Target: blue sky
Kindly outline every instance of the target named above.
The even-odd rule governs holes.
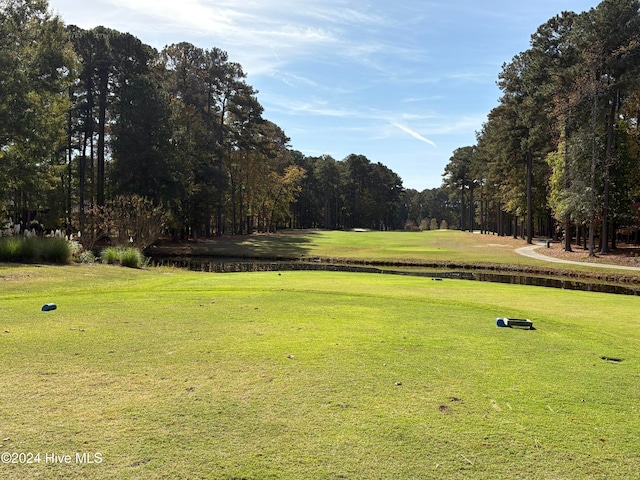
[[[529,39],[539,25],[564,10],[581,12],[599,5],[597,0],[547,0],[525,1],[503,0],[396,0],[178,0],[50,0],[49,5],[66,23],[88,28],[102,25],[133,34],[142,41],[159,49],[169,44],[186,41],[203,48],[217,47],[227,51],[231,60],[241,64],[248,75],[247,81],[259,91],[258,98],[264,109],[264,117],[278,124],[291,139],[290,147],[310,156],[329,155],[340,161],[352,153],[363,154],[373,162],[381,162],[399,174],[405,187],[421,190],[440,186],[444,169],[455,148],[475,144],[475,135],[500,96],[496,83],[502,64],[529,47]]]

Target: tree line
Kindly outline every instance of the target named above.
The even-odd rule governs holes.
[[[164,218],[173,237],[181,239],[274,230],[280,227],[366,228],[391,229],[403,227],[406,200],[401,178],[388,167],[355,154],[339,162],[328,156],[308,157],[290,147],[290,140],[279,126],[263,117],[263,108],[241,65],[230,60],[227,53],[217,48],[204,49],[185,42],[168,45],[159,52],[132,35],[103,27],[86,30],[65,23],[49,11],[47,0],[0,0],[0,214],[24,225],[35,219],[48,228],[64,227],[68,231],[78,231],[87,238],[99,237],[104,212],[122,208],[124,198],[150,210],[150,218]],[[158,216],[159,206],[166,215]]]
[[[182,41],[157,51],[132,35],[102,27],[86,30],[65,23],[49,11],[48,0],[0,0],[0,215],[26,224],[35,219],[48,228],[61,227],[95,239],[105,222],[100,212],[115,212],[110,220],[131,217],[130,210],[147,212],[147,225],[161,218],[175,239],[276,230],[281,227],[310,228],[430,229],[443,226],[524,236],[530,243],[534,235],[565,236],[565,249],[584,242],[591,254],[614,247],[621,226],[636,234],[640,225],[640,75],[640,0],[606,0],[586,13],[563,12],[544,23],[532,36],[530,48],[504,64],[498,82],[503,94],[478,133],[476,145],[457,148],[444,171],[442,187],[420,191],[403,188],[401,177],[387,167],[356,153],[338,161],[328,156],[308,157],[290,147],[290,140],[279,126],[264,118],[257,91],[247,83],[244,69],[219,48],[204,49]]]
[[[477,144],[456,149],[443,175],[443,186],[450,191],[460,209],[460,225],[462,229],[479,228],[504,234],[522,235],[530,244],[534,235],[562,236],[567,250],[574,244],[584,244],[592,256],[598,251],[605,253],[616,246],[616,231],[637,232],[640,222],[640,5],[637,0],[605,0],[596,7],[582,13],[563,12],[542,24],[531,37],[530,48],[503,65],[498,82],[503,95],[477,135]]]

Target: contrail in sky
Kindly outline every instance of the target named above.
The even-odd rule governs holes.
[[[419,140],[435,147],[437,146],[434,142],[430,140],[416,132],[412,130],[408,127],[404,125],[394,122],[392,122],[392,125],[398,128]]]

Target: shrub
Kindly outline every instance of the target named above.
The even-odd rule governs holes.
[[[13,261],[17,261],[18,253],[20,246],[20,239],[16,237],[2,237],[0,240],[0,261],[10,262]]]
[[[70,261],[72,254],[72,248],[66,240],[62,238],[55,237],[53,238],[49,238],[41,239],[40,242],[41,257],[43,261],[53,263],[67,263]]]
[[[41,261],[53,263],[68,263],[71,257],[72,249],[68,242],[62,238],[49,238],[13,236],[0,238],[0,261],[31,263]]]
[[[88,250],[81,253],[80,253],[78,258],[81,263],[86,264],[91,264],[96,262],[96,257],[93,253],[92,251]]]
[[[30,263],[37,261],[40,257],[41,244],[42,240],[35,237],[21,237],[19,241],[16,261]]]
[[[81,257],[84,252],[84,250],[80,242],[73,240],[68,241],[68,242],[71,253],[71,257],[72,261],[77,262],[82,262],[82,261]]]
[[[119,261],[120,257],[120,251],[115,247],[108,247],[103,249],[100,255],[100,260],[101,258],[102,263],[110,264],[114,264]]]
[[[140,268],[144,266],[146,262],[146,260],[142,253],[139,249],[131,247],[126,248],[106,247],[101,253],[101,260],[103,263],[112,264],[119,263],[123,266],[133,268]]]
[[[417,231],[419,230],[414,221],[412,220],[407,220],[405,224],[404,229],[406,231]]]
[[[144,257],[140,251],[136,248],[127,248],[120,251],[120,264],[123,266],[133,268],[141,268],[144,263]]]

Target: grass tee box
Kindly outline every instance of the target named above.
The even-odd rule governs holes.
[[[640,432],[639,319],[640,298],[456,280],[434,282],[427,278],[330,272],[266,272],[219,275],[166,269],[135,270],[98,264],[91,266],[0,268],[0,361],[3,367],[0,394],[0,452],[41,453],[41,464],[0,463],[0,479],[165,479],[169,478],[254,479],[514,479],[636,478],[640,467]],[[540,328],[535,335],[516,335],[493,324],[497,314],[509,311],[514,317],[529,318]],[[58,309],[43,313],[40,306],[54,301]],[[73,462],[44,462],[46,453],[53,459],[71,458]],[[100,459],[99,464],[75,459]]]

